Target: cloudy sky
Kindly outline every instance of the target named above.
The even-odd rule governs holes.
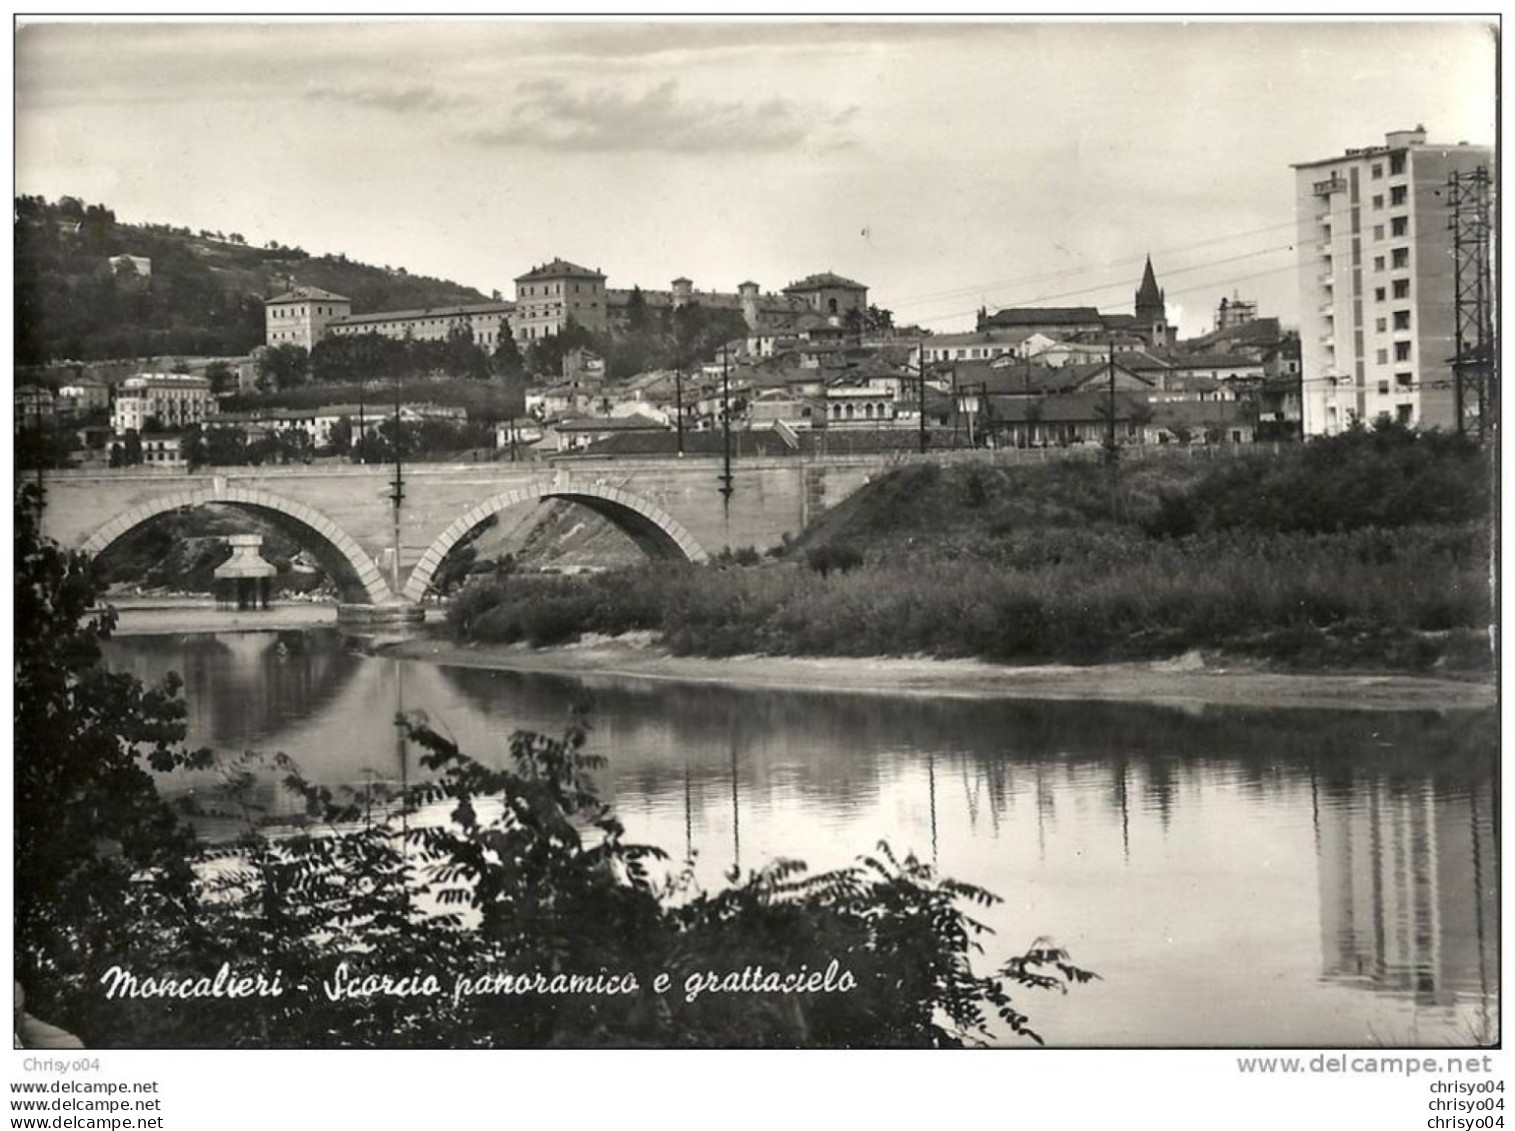
[[[967,328],[978,305],[1087,304],[1127,311],[1148,250],[1186,334],[1208,330],[1218,298],[1234,291],[1291,320],[1296,309],[1292,264],[1293,162],[1320,159],[1423,122],[1433,142],[1494,142],[1494,33],[1478,23],[1138,23],[491,22],[428,20],[376,23],[24,23],[16,38],[17,191],[109,203],[120,218],[241,232],[252,242],[280,241],[513,293],[513,276],[554,255],[604,270],[613,286],[665,287],[678,274],[723,291],[750,277],[772,290],[813,271],[834,270],[869,284],[871,300],[938,331]]]

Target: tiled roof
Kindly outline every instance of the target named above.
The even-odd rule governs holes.
[[[302,301],[330,301],[347,303],[352,301],[345,297],[319,288],[307,286],[298,286],[285,293],[266,300],[266,304]]]
[[[990,396],[990,409],[987,414],[995,423],[1023,423],[1034,421],[1048,424],[1102,422],[1108,420],[1110,398],[1104,394],[1086,393],[1032,398],[1000,396]],[[1114,399],[1116,421],[1125,421],[1146,413],[1146,407],[1141,400],[1130,395],[1117,393]]]
[[[809,291],[825,288],[843,288],[861,290],[867,290],[866,285],[828,271],[810,275],[783,288],[786,293]]]
[[[666,431],[643,431],[610,435],[576,452],[573,456],[638,456],[673,455],[679,450],[677,431],[670,429]],[[738,429],[731,433],[732,450],[735,457],[745,457],[789,454],[792,450],[778,433],[768,429]],[[682,447],[687,456],[721,456],[724,451],[723,433],[718,430],[696,430],[685,429]]]
[[[339,316],[330,320],[329,325],[354,325],[428,318],[448,318],[497,313],[504,315],[515,312],[516,306],[513,302],[500,301],[484,303],[406,310],[385,311]]]
[[[1247,355],[1231,353],[1202,354],[1172,355],[1168,359],[1173,369],[1208,369],[1261,367],[1261,362]]]
[[[556,257],[552,262],[541,265],[522,275],[515,278],[517,282],[541,279],[559,278],[567,276],[603,279],[605,277],[601,272],[583,267]]]
[[[1023,308],[1003,308],[986,317],[985,324],[992,328],[1044,325],[1072,325],[1086,323],[1103,324],[1103,317],[1095,307],[1027,307]]]
[[[640,413],[619,417],[582,417],[561,421],[553,426],[560,432],[625,432],[643,430],[663,430],[670,426]]]
[[[1274,316],[1254,319],[1235,326],[1215,330],[1184,343],[1182,347],[1188,350],[1201,351],[1220,343],[1270,343],[1282,337],[1280,320]]]

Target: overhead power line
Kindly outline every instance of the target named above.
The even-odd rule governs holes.
[[[1073,266],[1012,278],[971,284],[893,301],[893,307],[920,305],[927,302],[1065,277],[1141,262],[1149,255],[1177,255],[1186,251],[1298,226],[1297,219],[1208,239],[1095,263]],[[1165,275],[1174,273],[1168,270]]]

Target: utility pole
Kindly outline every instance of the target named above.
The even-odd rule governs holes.
[[[1108,360],[1109,374],[1107,407],[1108,411],[1108,444],[1107,457],[1109,465],[1110,510],[1112,522],[1117,521],[1118,479],[1118,451],[1116,437],[1116,409],[1115,392],[1116,388],[1115,347],[1113,337],[1109,346]]]
[[[358,419],[359,423],[358,430],[358,454],[360,463],[366,464],[366,454],[364,448],[364,440],[366,427],[364,413],[364,380],[360,373],[358,384]]]
[[[987,412],[988,402],[988,382],[977,382],[964,384],[959,390],[957,395],[965,399],[971,395],[976,397],[976,411],[967,414],[968,420],[968,439],[970,447],[976,447],[979,437],[985,435],[983,429],[976,427],[976,416],[981,412]]]
[[[951,370],[951,387],[952,391],[951,402],[951,414],[953,425],[953,433],[952,446],[955,451],[958,446],[960,407],[958,396],[957,374],[955,364]]]
[[[44,442],[42,434],[42,406],[39,398],[33,401],[34,415],[34,422],[33,451],[35,462],[36,483],[39,511],[44,504],[45,498],[44,475]]]
[[[681,458],[684,454],[684,414],[682,398],[682,358],[676,360],[675,372],[677,451]]]
[[[397,368],[394,393],[395,424],[394,443],[395,467],[391,497],[394,509],[394,538],[393,591],[398,595],[401,591],[402,582],[401,573],[402,504],[404,498],[402,460],[401,403],[402,383],[399,368]]]
[[[733,477],[731,468],[732,460],[731,435],[731,417],[729,387],[729,349],[722,345],[723,381],[722,417],[723,435],[723,471],[720,477],[720,492],[723,497],[723,505],[728,511],[730,499],[734,491]]]
[[[919,380],[919,452],[924,455],[927,450],[926,399],[926,372],[924,366],[924,343],[918,343],[918,360],[917,365]]]

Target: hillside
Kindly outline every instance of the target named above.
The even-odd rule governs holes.
[[[68,196],[53,204],[37,196],[15,200],[15,364],[30,365],[65,359],[83,360],[168,355],[242,356],[264,341],[263,300],[295,283],[320,287],[352,299],[354,313],[488,301],[489,296],[460,284],[356,262],[343,255],[312,256],[298,247],[249,247],[237,232],[197,232],[164,224],[121,224],[107,205],[88,205]],[[124,255],[150,260],[150,276],[124,262],[114,267],[109,260]]]

